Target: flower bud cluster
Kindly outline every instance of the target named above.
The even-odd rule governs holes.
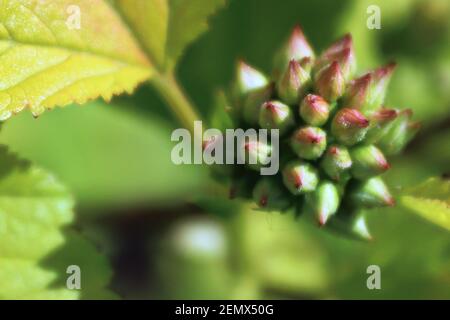
[[[361,238],[371,238],[363,216],[358,215],[359,209],[392,206],[395,202],[388,188],[380,176],[390,168],[386,156],[399,153],[417,132],[419,125],[411,121],[412,111],[387,108],[383,105],[390,79],[396,64],[391,63],[355,78],[356,62],[351,35],[347,35],[334,43],[317,57],[300,27],[296,27],[289,38],[275,56],[273,74],[271,78],[244,62],[239,62],[231,93],[235,127],[279,129],[282,141],[280,152],[281,172],[274,176],[255,176],[254,171],[236,168],[232,185],[233,196],[251,197],[260,209],[280,211],[294,210],[296,214],[306,214],[314,217],[320,226],[326,225]],[[259,161],[270,153],[270,141],[265,146],[259,142],[245,146],[249,156]]]

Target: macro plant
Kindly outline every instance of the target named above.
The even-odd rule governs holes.
[[[420,128],[419,123],[411,121],[412,111],[393,108],[383,105],[389,82],[396,65],[391,63],[361,75],[356,75],[356,59],[350,33],[338,40],[316,57],[301,28],[297,25],[289,38],[275,55],[272,77],[268,76],[242,61],[237,64],[236,76],[229,94],[229,101],[226,106],[235,128],[278,129],[282,139],[279,155],[282,171],[278,175],[262,177],[252,171],[264,166],[264,161],[272,152],[270,142],[246,142],[245,149],[247,156],[258,160],[246,169],[236,167],[226,172],[233,177],[231,195],[235,197],[252,198],[260,209],[271,211],[294,211],[296,215],[313,215],[320,226],[327,224],[343,232],[367,239],[371,238],[363,215],[359,215],[359,210],[395,205],[395,200],[380,175],[390,168],[386,156],[399,154]]]
[[[429,37],[429,33],[448,27],[443,8],[430,3],[411,11],[409,25],[422,20],[404,37],[404,19],[398,19],[392,34],[366,30],[366,7],[374,1],[349,0],[348,8],[336,1],[287,1],[282,7],[275,1],[227,0],[0,0],[0,299],[115,299],[121,296],[142,298],[180,297],[258,298],[347,296],[331,290],[341,279],[327,276],[327,269],[346,270],[341,277],[357,275],[386,251],[386,270],[393,270],[401,292],[410,274],[403,271],[404,262],[425,271],[418,284],[434,279],[430,286],[443,287],[449,278],[446,256],[450,226],[450,183],[448,179],[448,126],[435,125],[440,118],[448,120],[448,43],[443,40],[448,32]],[[248,165],[177,166],[170,161],[170,131],[181,127],[193,132],[197,119],[207,128],[232,129],[279,129],[280,171],[275,175],[259,175],[266,159],[273,154],[272,141],[246,141],[244,151],[256,164]],[[313,49],[299,26],[272,57],[256,58],[283,41],[280,35],[297,23],[302,23],[312,42],[334,38],[334,30],[350,33],[319,52]],[[385,60],[385,56],[375,51],[382,47],[398,56],[399,66],[392,62],[370,71],[357,71],[355,50],[365,65]],[[379,242],[363,243],[352,239],[371,239],[367,211],[387,212],[382,230],[373,228]],[[123,275],[143,268],[151,281],[130,281],[142,291],[127,295],[127,286],[120,287]],[[376,0],[383,8],[383,21],[395,20],[398,12],[406,13],[416,0],[394,10],[387,10],[393,1]],[[239,60],[229,90],[220,92],[213,104],[214,89],[225,87],[231,78],[232,66],[239,56],[248,56],[259,68]],[[329,241],[325,232],[304,232],[302,220],[340,233]],[[389,214],[394,211],[414,212],[433,224],[410,223],[409,218]],[[70,290],[67,281],[71,270],[81,270],[81,290]],[[186,54],[187,48],[207,31],[212,15],[224,8],[213,29]],[[266,212],[274,212],[283,229],[268,233]],[[419,103],[407,109],[396,108],[410,96]],[[359,278],[341,282],[350,288],[361,288]],[[404,261],[392,260],[408,253],[405,247],[416,248]],[[200,151],[213,141],[194,141]],[[430,243],[422,247],[423,238],[414,236],[418,229]],[[384,102],[388,91],[399,103]],[[409,41],[407,46],[396,46],[398,37]],[[186,217],[189,223],[168,229]],[[340,17],[334,9],[354,15]],[[132,259],[137,251],[145,261]],[[248,19],[249,15],[274,19]],[[324,2],[331,8],[318,11]],[[207,221],[196,223],[199,214]],[[366,289],[350,296],[367,294]],[[137,224],[139,233],[129,226]]]

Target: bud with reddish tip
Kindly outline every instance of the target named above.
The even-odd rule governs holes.
[[[248,141],[244,143],[244,152],[247,166],[252,169],[258,171],[269,162],[272,150],[271,145],[256,140],[254,141]]]
[[[245,121],[246,122],[251,125],[257,125],[259,120],[259,114],[261,106],[264,102],[270,100],[274,92],[274,84],[269,84],[262,88],[253,91],[248,93],[248,95],[244,98],[242,116]]]
[[[338,62],[334,61],[320,70],[319,70],[315,78],[315,87],[319,94],[328,101],[331,102],[335,101],[343,95],[345,90],[345,81],[344,76]]]
[[[285,133],[288,130],[294,125],[294,118],[290,107],[278,101],[268,101],[263,104],[260,109],[259,114],[259,124],[262,128],[269,129],[279,129],[281,134]]]
[[[351,81],[348,86],[345,94],[343,98],[343,104],[348,107],[360,110],[365,104],[369,96],[369,91],[372,80],[373,74],[369,73],[362,76]]]
[[[271,178],[265,177],[258,181],[253,191],[253,198],[259,208],[267,210],[276,210],[283,211],[288,209],[292,204],[291,200],[288,196],[287,191],[280,184],[275,178]]]
[[[409,141],[414,137],[421,127],[420,123],[416,122],[411,122],[412,112],[409,108],[398,113],[398,116],[381,130],[377,137],[376,143],[379,148],[388,155],[393,155],[397,154],[402,151]]]
[[[317,60],[315,67],[316,72],[333,61],[337,61],[342,71],[344,78],[346,82],[352,77],[356,70],[356,62],[351,35],[347,34],[341,39],[337,41],[333,44],[326,50],[322,54]]]
[[[372,80],[370,86],[369,95],[367,101],[362,105],[361,110],[364,114],[369,114],[378,109],[383,103],[386,95],[387,89],[389,83],[396,66],[395,62],[390,64],[372,71]]]
[[[330,182],[325,180],[320,183],[319,184],[314,192],[312,192],[306,195],[306,201],[310,209],[312,210],[318,221],[319,225],[323,226],[327,222],[330,217],[336,213],[339,207],[340,200],[339,193],[337,188],[334,184]]]
[[[362,113],[355,109],[345,108],[338,111],[333,120],[331,126],[331,131],[334,137],[341,143],[347,146],[350,146],[362,141],[367,133],[369,125],[369,121]]]
[[[278,52],[275,57],[274,70],[275,77],[278,77],[286,68],[290,61],[293,60],[299,61],[306,57],[314,58],[314,53],[305,36],[302,30],[299,26],[296,26],[288,40],[281,48]]]
[[[326,135],[325,131],[317,127],[304,127],[295,131],[291,139],[291,146],[293,151],[301,158],[311,160],[318,159],[322,155],[325,150],[327,142]]]
[[[295,160],[288,163],[284,168],[282,172],[283,180],[284,184],[291,193],[295,195],[298,195],[313,191],[316,189],[319,179],[317,170],[314,167],[307,163],[299,160]]]
[[[308,94],[303,100],[300,106],[300,115],[304,121],[311,125],[316,126],[322,126],[327,122],[329,115],[331,107],[323,98],[317,95],[312,94]]]
[[[384,134],[385,134],[392,123],[399,115],[399,111],[395,109],[389,109],[383,107],[373,113],[370,117],[370,126],[367,134],[365,140],[365,144],[374,144],[379,141]]]
[[[291,60],[289,63],[287,68],[280,78],[277,84],[277,89],[279,97],[285,102],[289,104],[297,104],[306,89],[310,83],[310,76],[300,65],[296,60]]]
[[[391,206],[395,205],[395,201],[390,193],[388,188],[384,182],[380,177],[374,177],[367,180],[357,183],[350,188],[349,195],[349,200],[352,206],[358,207],[373,208],[378,207]]]
[[[320,164],[322,168],[328,176],[332,179],[336,181],[341,181],[348,177],[349,170],[352,166],[352,162],[349,151],[346,147],[337,145],[331,145],[327,150],[324,155]]]
[[[314,62],[313,58],[309,57],[303,57],[299,62],[300,65],[303,70],[310,75],[314,64]]]
[[[237,98],[241,98],[250,92],[256,90],[263,88],[270,82],[265,75],[251,66],[242,61],[239,61],[237,67],[236,74],[236,78],[234,84],[234,94]]]
[[[362,145],[354,148],[350,150],[350,153],[353,163],[351,170],[352,175],[356,178],[363,180],[383,173],[388,170],[390,166],[383,154],[378,148],[373,145]]]

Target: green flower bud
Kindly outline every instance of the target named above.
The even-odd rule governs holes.
[[[345,81],[347,81],[352,77],[356,70],[356,62],[351,35],[347,34],[342,38],[334,43],[326,50],[322,54],[318,59],[315,66],[315,70],[319,70],[334,61],[338,62],[342,72]]]
[[[258,171],[269,162],[272,150],[271,146],[268,144],[256,140],[254,141],[249,141],[244,143],[245,159],[247,159],[246,163],[248,167],[254,170]]]
[[[345,79],[338,62],[334,61],[320,70],[319,70],[315,78],[315,87],[320,95],[328,101],[333,102],[343,95],[345,90]]]
[[[242,61],[239,61],[237,65],[235,82],[234,93],[236,97],[240,98],[252,91],[260,89],[266,86],[269,82],[265,75],[259,71]]]
[[[397,117],[383,128],[378,135],[376,142],[378,147],[387,155],[393,155],[397,154],[402,151],[409,141],[414,137],[421,127],[419,122],[411,122],[412,112],[409,108],[400,112]]]
[[[371,208],[387,206],[393,206],[395,203],[395,201],[384,182],[380,177],[374,177],[367,180],[359,182],[352,186],[351,187],[349,193],[349,200],[352,206],[359,207]]]
[[[283,74],[280,78],[277,84],[277,88],[278,94],[281,99],[288,104],[297,104],[310,82],[310,76],[300,65],[296,60],[291,60],[289,63],[287,68]]]
[[[341,181],[344,177],[348,177],[349,175],[348,173],[351,166],[352,166],[352,161],[348,150],[345,146],[332,145],[326,151],[321,162],[321,167],[330,178],[336,181]]]
[[[363,180],[383,173],[390,168],[390,166],[385,158],[383,154],[378,148],[373,145],[363,145],[354,148],[350,150],[350,152],[353,163],[351,170],[352,175],[356,178]]]
[[[398,111],[394,109],[381,108],[373,113],[370,117],[370,126],[367,134],[364,141],[367,144],[374,144],[379,141],[389,128],[391,123],[398,117],[399,113]]]
[[[314,126],[322,126],[327,122],[329,115],[331,107],[322,97],[312,94],[308,94],[303,100],[300,106],[300,115],[303,119],[307,123]]]
[[[293,195],[298,195],[313,191],[316,189],[319,179],[317,171],[314,167],[307,163],[303,162],[299,160],[295,160],[288,163],[284,168],[282,172],[283,180],[284,184]]]
[[[276,179],[272,178],[265,177],[258,181],[253,191],[253,198],[259,207],[268,210],[276,210],[283,211],[289,208],[292,204],[291,200],[286,193],[287,192],[280,184]]]
[[[260,89],[250,92],[244,100],[243,107],[243,112],[242,116],[247,123],[251,125],[257,125],[259,120],[259,116],[261,105],[265,102],[271,99],[274,91],[274,87],[273,84],[268,84],[268,85]]]
[[[315,127],[305,127],[299,129],[295,131],[291,139],[291,146],[294,152],[301,158],[311,160],[318,159],[322,155],[326,148],[327,143],[326,139],[326,135],[325,131],[319,128]]]
[[[259,118],[259,124],[262,128],[271,129],[279,129],[281,134],[285,133],[289,129],[294,125],[294,118],[290,107],[278,101],[269,101],[264,103],[260,109]]]
[[[391,62],[390,64],[372,71],[372,78],[369,90],[369,95],[364,103],[361,107],[361,112],[365,114],[370,114],[374,111],[378,109],[383,104],[386,94],[388,85],[392,76],[393,71],[395,70],[396,64]]]
[[[374,240],[370,233],[368,229],[366,219],[363,214],[358,214],[343,212],[339,211],[334,219],[330,220],[328,225],[331,229],[336,231],[347,236],[358,240],[369,241]]]
[[[313,58],[309,57],[303,57],[299,62],[300,65],[303,70],[310,75],[314,64],[314,62]]]
[[[347,146],[350,146],[362,141],[368,131],[369,121],[356,109],[345,108],[338,111],[334,118],[332,122],[331,128],[331,132],[336,139],[341,143]]]
[[[306,196],[306,201],[309,207],[313,212],[321,226],[325,225],[329,218],[336,213],[339,207],[340,199],[338,190],[336,186],[332,183],[328,181],[322,181],[314,192],[308,193]]]
[[[287,42],[286,42],[278,52],[275,57],[274,70],[275,78],[278,78],[281,74],[282,71],[286,69],[290,61],[293,60],[299,61],[306,57],[314,58],[314,53],[305,36],[300,26],[296,26]]]
[[[343,105],[347,106],[347,107],[360,110],[365,104],[368,98],[369,94],[370,85],[372,81],[372,75],[373,74],[369,73],[362,76],[351,81],[348,86],[345,94],[343,98]]]

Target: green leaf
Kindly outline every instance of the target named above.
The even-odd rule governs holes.
[[[78,234],[65,228],[73,221],[73,199],[64,187],[54,177],[43,170],[18,159],[9,153],[5,147],[0,147],[0,156],[1,169],[0,178],[0,299],[74,299],[82,297],[113,297],[105,288],[109,281],[111,274],[106,258],[99,254],[95,248]],[[81,290],[70,290],[66,288],[67,268],[71,265],[78,265],[81,269]]]
[[[170,3],[170,23],[167,44],[167,57],[169,65],[174,65],[182,53],[186,46],[196,39],[200,35],[207,30],[207,18],[211,15],[219,8],[225,4],[225,0],[211,0],[207,1],[199,0],[171,0]]]
[[[44,110],[73,103],[82,103],[100,96],[108,100],[114,95],[124,92],[132,92],[137,85],[151,76],[152,66],[123,22],[110,5],[103,0],[92,1],[88,0],[33,1],[29,0],[1,0],[0,5],[0,63],[2,67],[0,73],[0,119],[4,120],[28,107],[35,116],[41,114]]]
[[[167,0],[116,0],[117,4],[128,23],[132,27],[143,46],[154,62],[160,66],[164,65],[166,38],[167,40],[167,34],[169,14],[169,10]]]
[[[149,54],[161,70],[174,66],[185,48],[207,29],[207,19],[220,7],[224,5],[225,0],[210,0],[206,1],[202,0],[116,0],[116,4],[139,38]]]
[[[405,192],[401,198],[401,202],[403,206],[416,213],[420,216],[450,231],[450,181],[437,178],[431,178],[420,185]]]

